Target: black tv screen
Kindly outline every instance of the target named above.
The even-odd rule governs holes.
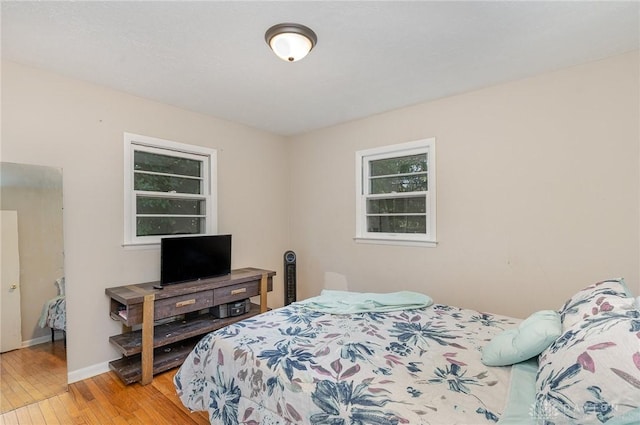
[[[231,235],[202,235],[198,236],[161,238],[161,275],[160,282],[162,286],[229,274],[231,270]]]

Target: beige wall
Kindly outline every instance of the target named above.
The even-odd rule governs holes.
[[[639,267],[639,89],[638,52],[382,114],[298,137],[291,142],[291,246],[297,253],[301,296],[317,295],[324,284],[325,273],[344,275],[351,290],[374,291],[414,290],[428,293],[438,302],[523,317],[537,309],[557,308],[576,290],[602,278],[624,276],[634,291],[640,294]],[[362,149],[420,139],[435,136],[437,149],[437,231],[439,243],[436,248],[425,248],[356,244],[352,239],[355,234],[354,151]]]
[[[119,324],[110,320],[104,288],[159,278],[159,249],[123,249],[123,131],[219,149],[219,231],[233,233],[233,267],[256,266],[277,270],[276,287],[268,302],[274,307],[282,305],[282,254],[287,248],[297,251],[299,292],[302,297],[318,294],[327,275],[347,278],[351,290],[376,291],[415,290],[426,292],[438,302],[520,316],[542,308],[557,308],[571,292],[601,278],[625,276],[636,293],[640,293],[639,265],[640,215],[639,83],[638,57],[635,53],[391,112],[286,140],[267,133],[16,64],[2,63],[2,160],[62,167],[64,175],[64,232],[69,318],[69,372],[73,373],[120,356],[108,343],[108,336],[121,332]],[[354,154],[355,150],[419,139],[436,136],[438,184],[438,248],[366,245],[355,243]]]
[[[108,342],[108,337],[121,331],[120,325],[110,319],[108,300],[103,291],[108,287],[159,279],[159,249],[123,249],[123,133],[128,132],[210,147],[218,148],[219,214],[219,232],[233,234],[233,267],[252,266],[274,269],[279,273],[268,304],[276,306],[282,305],[282,254],[288,247],[288,224],[286,214],[286,143],[283,138],[224,121],[12,63],[2,63],[2,161],[48,165],[62,168],[64,175],[64,232],[68,309],[68,366],[69,374],[120,357]]]

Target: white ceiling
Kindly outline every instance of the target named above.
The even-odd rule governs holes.
[[[144,97],[283,135],[293,135],[409,105],[639,49],[640,1],[537,2],[329,1],[123,1],[27,2],[2,0],[2,58],[35,66]],[[287,63],[277,58],[264,42],[264,33],[271,25],[283,22],[297,22],[311,27],[318,35],[318,46],[301,62]]]

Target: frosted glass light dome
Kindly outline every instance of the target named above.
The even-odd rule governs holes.
[[[266,31],[265,38],[266,41],[277,56],[286,61],[291,62],[297,61],[305,57],[316,44],[317,38],[314,32],[309,28],[302,25],[289,23],[275,25]]]
[[[303,58],[308,54],[312,47],[311,41],[302,35],[293,33],[284,33],[274,36],[271,40],[270,45],[275,54],[282,59],[291,62],[297,61]]]

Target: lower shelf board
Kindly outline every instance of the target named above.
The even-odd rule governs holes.
[[[162,347],[154,350],[153,373],[155,375],[176,367],[180,366],[201,338],[195,337],[170,346]],[[109,366],[125,384],[129,384],[140,381],[142,376],[141,359],[140,355],[129,356],[109,362]]]
[[[259,305],[252,304],[250,312],[239,316],[218,319],[208,314],[186,321],[178,321],[155,326],[154,332],[153,376],[181,365],[198,341],[208,333],[244,319],[252,317],[260,313]],[[129,384],[140,381],[142,376],[141,356],[142,334],[139,330],[110,337],[110,342],[118,348],[125,356],[120,359],[109,362],[109,366],[125,384]]]

